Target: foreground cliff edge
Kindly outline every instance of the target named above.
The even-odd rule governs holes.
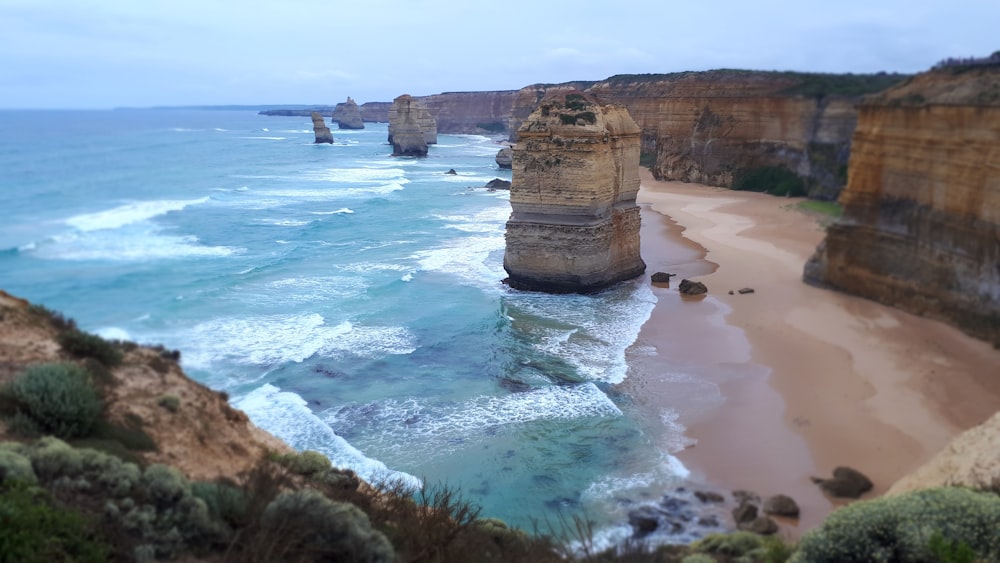
[[[804,279],[810,283],[824,285],[954,324],[970,334],[1000,347],[1000,65],[948,66],[925,73],[862,102],[853,142],[847,186],[839,198],[844,210],[841,218],[828,228],[828,234],[804,269]]]

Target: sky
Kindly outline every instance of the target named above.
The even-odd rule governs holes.
[[[662,73],[723,68],[825,72],[919,72],[948,57],[986,56],[1000,48],[1000,0],[755,0],[505,0],[355,0],[0,0],[0,109],[94,108],[242,104],[336,104],[351,96],[358,102],[389,101],[400,94],[425,95],[448,91],[511,90],[532,84],[601,79],[617,74]]]

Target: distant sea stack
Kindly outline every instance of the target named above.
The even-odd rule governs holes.
[[[393,156],[426,156],[428,152],[428,146],[425,133],[420,124],[420,113],[422,109],[412,97],[404,94],[396,98],[390,111],[389,132],[388,140],[393,146]]]
[[[518,130],[519,141],[513,151],[511,198],[512,213],[506,227],[506,247],[504,267],[509,276],[504,282],[516,289],[557,293],[595,291],[642,274],[646,267],[639,254],[640,213],[635,201],[639,185],[638,169],[640,130],[624,107],[601,104],[581,92],[571,91],[544,99]]]
[[[495,161],[500,169],[511,169],[513,165],[513,149],[508,146],[499,150],[495,158]]]
[[[394,136],[399,125],[407,120],[412,120],[420,130],[423,136],[425,145],[437,144],[437,131],[435,118],[430,113],[417,99],[407,94],[395,98],[389,110],[388,142],[395,145]]]
[[[349,96],[346,102],[337,104],[334,108],[332,114],[332,121],[337,123],[339,129],[364,129],[364,125],[360,109],[354,100]]]
[[[319,112],[311,111],[311,117],[313,124],[315,139],[314,143],[333,143],[333,137],[331,131],[325,124],[323,116]]]
[[[848,184],[840,198],[844,210],[841,219],[829,227],[825,239],[805,268],[804,280],[838,289],[917,313],[947,321],[1000,347],[1000,63],[943,67],[917,76],[900,85],[863,101],[852,143]]]

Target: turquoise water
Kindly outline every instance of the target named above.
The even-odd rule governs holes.
[[[188,375],[228,394],[258,424],[300,449],[316,449],[372,480],[384,476],[457,486],[487,514],[524,527],[568,513],[621,522],[621,499],[653,485],[667,486],[686,471],[669,453],[655,448],[631,412],[630,399],[614,386],[626,377],[625,353],[657,300],[645,283],[631,282],[594,296],[556,296],[516,292],[501,285],[505,222],[510,212],[508,194],[480,187],[496,176],[510,180],[510,172],[496,169],[496,140],[478,136],[441,135],[426,159],[390,157],[385,124],[367,124],[363,131],[334,131],[334,145],[314,145],[308,118],[258,116],[248,112],[122,110],[85,112],[0,112],[0,187],[5,216],[0,231],[0,288],[70,315],[84,328],[102,335],[179,348]]]

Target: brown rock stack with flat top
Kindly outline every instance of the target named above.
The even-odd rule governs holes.
[[[390,111],[389,134],[389,142],[393,147],[393,156],[426,156],[428,151],[428,144],[423,131],[418,121],[420,110],[419,106],[411,96],[404,94],[394,99],[393,105]]]
[[[853,138],[848,183],[840,198],[844,210],[842,218],[828,228],[826,239],[806,266],[804,276],[807,282],[828,286],[920,314],[945,320],[1000,347],[1000,130],[1000,64],[947,68],[921,74],[905,83],[865,100],[860,107],[858,126]]]
[[[354,100],[349,96],[346,102],[337,104],[333,110],[331,121],[336,122],[339,129],[350,129],[355,130],[360,129],[364,129],[364,125],[360,109]]]
[[[413,124],[406,124],[407,129],[415,126],[422,134],[425,145],[437,144],[437,127],[436,120],[417,98],[404,94],[394,99],[393,103],[388,112],[388,140],[389,144],[395,144],[394,137],[397,133],[397,129],[408,120],[412,120]],[[409,130],[404,131],[404,133],[409,134]]]
[[[643,273],[646,267],[639,254],[640,213],[635,201],[639,185],[638,167],[640,130],[623,107],[600,104],[586,94],[570,91],[544,100],[519,129],[513,156],[511,198],[512,213],[506,227],[506,247],[504,267],[508,274],[507,283],[517,289],[558,293],[595,291]]]
[[[322,115],[318,112],[311,112],[311,117],[313,124],[315,139],[314,143],[333,143],[333,137],[330,130],[325,123]]]

